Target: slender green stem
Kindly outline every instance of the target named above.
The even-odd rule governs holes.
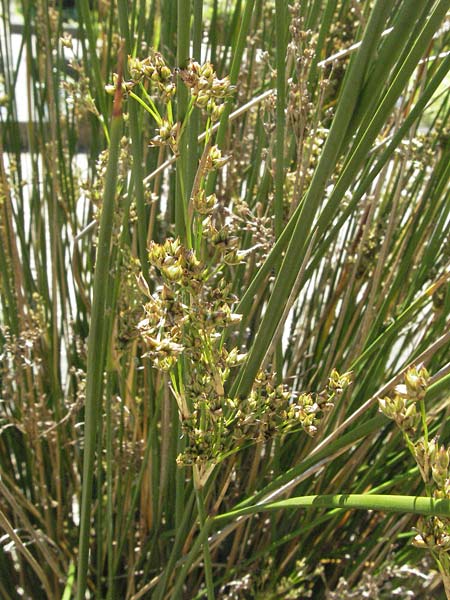
[[[106,484],[106,513],[107,561],[107,592],[106,596],[107,600],[112,600],[114,588],[113,583],[114,546],[113,542],[114,538],[114,521],[113,498],[113,467],[114,463],[113,452],[113,444],[112,433],[113,429],[111,404],[112,388],[112,382],[113,378],[111,373],[108,373],[106,404]]]
[[[319,495],[295,497],[280,501],[252,506],[223,514],[213,518],[213,522],[219,524],[230,519],[235,519],[241,516],[259,512],[279,510],[289,508],[332,508],[374,510],[386,512],[396,512],[450,517],[450,499],[437,499],[432,498],[401,495],[357,494],[339,494],[337,495]]]
[[[74,562],[70,562],[68,570],[67,578],[66,583],[61,600],[71,600],[73,597],[73,589],[74,587],[76,570]]]
[[[147,229],[148,217],[145,202],[145,197],[143,180],[144,176],[143,168],[142,145],[142,138],[138,107],[133,103],[129,103],[128,114],[132,145],[133,163],[133,174],[137,213],[138,251],[142,271],[146,280],[148,280],[148,271],[149,267],[147,253]],[[132,41],[129,30],[127,2],[120,0],[118,5],[119,13],[120,29],[125,40],[126,56],[131,55],[132,51]],[[140,103],[153,117],[157,121],[161,122],[159,115],[138,96],[131,92],[132,97]],[[125,66],[125,76],[128,71]]]
[[[233,50],[232,62],[229,77],[232,85],[236,85],[241,67],[243,54],[255,3],[251,0],[247,0],[245,6],[243,15],[237,38],[236,44]],[[226,133],[228,126],[229,116],[232,110],[233,103],[233,99],[227,99],[224,110],[220,119],[219,126],[216,137],[216,142],[220,149],[223,147]],[[213,193],[216,177],[216,173],[214,172],[209,175],[206,185],[206,195]]]
[[[88,342],[84,450],[78,563],[77,574],[77,600],[83,600],[85,596],[89,564],[90,527],[95,450],[97,435],[100,425],[98,417],[100,413],[99,408],[102,401],[102,391],[105,350],[102,346],[104,342],[104,317],[105,301],[109,276],[109,260],[117,178],[117,169],[122,131],[122,115],[120,90],[121,80],[119,83],[114,104],[111,128],[111,141],[104,187],[102,212],[100,222],[98,244],[93,286],[93,298],[91,320]]]
[[[216,64],[216,56],[218,43],[217,40],[217,30],[218,8],[218,0],[213,0],[212,14],[209,35],[209,39],[211,60],[213,64]]]
[[[214,600],[215,596],[214,591],[214,586],[212,572],[212,567],[211,556],[209,548],[208,541],[206,540],[203,545],[204,566],[208,600]],[[198,480],[198,476],[197,468],[194,466],[194,480],[197,479],[194,483],[197,506],[201,530],[204,529],[207,519],[204,501],[203,491]]]
[[[191,512],[194,508],[195,493],[192,489],[192,492],[188,498],[184,508],[183,519],[181,524],[176,530],[175,540],[173,544],[169,558],[166,563],[163,574],[154,593],[155,600],[162,600],[165,596],[166,588],[168,580],[172,577],[177,559],[178,559],[189,529],[190,524],[189,519]],[[212,521],[208,520],[205,528],[201,530],[188,555],[197,557],[202,544],[203,540],[207,539],[207,533]],[[180,585],[181,586],[186,575],[187,570],[183,572],[182,577],[177,576],[175,585],[171,596],[175,599],[179,599],[179,587],[177,590],[177,582],[181,580]]]
[[[184,559],[182,566],[178,573],[172,592],[172,597],[177,600],[180,596],[182,587],[185,579],[192,564],[196,558],[202,546],[208,543],[208,537],[213,525],[213,519],[207,518],[188,554]]]
[[[129,92],[129,96],[139,103],[144,109],[145,110],[151,115],[158,125],[161,125],[162,121],[162,120],[158,112],[157,112],[141,98],[136,94],[133,92]]]
[[[284,176],[285,168],[284,164],[285,146],[285,114],[286,92],[286,73],[285,69],[286,55],[286,47],[287,5],[285,0],[276,0],[275,18],[276,22],[276,54],[277,76],[276,125],[276,147],[275,156],[276,160],[275,171],[275,195],[274,199],[275,227],[275,236],[279,236],[283,227],[284,180]]]
[[[317,83],[317,65],[320,60],[330,28],[336,8],[337,0],[328,0],[326,3],[324,12],[321,19],[316,48],[316,51],[313,57],[308,77],[308,83],[310,90],[315,90]]]
[[[94,74],[96,95],[97,95],[101,113],[105,122],[107,117],[106,98],[104,88],[103,78],[101,72],[99,60],[97,54],[97,37],[93,27],[93,20],[90,13],[89,0],[77,0],[78,5],[82,22],[86,30],[89,46],[89,61],[91,62]]]
[[[188,154],[189,126],[185,119],[189,101],[187,88],[179,76],[177,86],[177,120],[180,124],[184,124],[185,130],[179,142],[179,157],[177,161],[176,182],[175,217],[175,232],[185,243],[190,237],[187,230],[188,226],[185,216],[186,215],[188,199],[187,195],[188,177]],[[189,58],[189,44],[190,34],[191,4],[190,0],[178,0],[177,5],[177,67],[184,68]]]
[[[189,149],[187,171],[187,193],[192,196],[192,189],[198,165],[198,136],[200,132],[200,120],[201,114],[199,108],[194,108],[190,117],[189,140]],[[201,62],[202,25],[203,11],[203,0],[193,0],[193,29],[192,33],[193,47],[192,57],[196,62]]]

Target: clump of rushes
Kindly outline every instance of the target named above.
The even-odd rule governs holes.
[[[428,496],[438,499],[450,499],[450,448],[440,445],[437,438],[429,440],[424,399],[429,383],[430,377],[426,368],[422,364],[406,370],[404,383],[396,387],[393,395],[379,400],[379,405],[381,412],[394,421],[401,431],[407,445],[418,466]],[[436,562],[442,577],[447,596],[450,597],[450,519],[443,517],[430,516],[419,518],[417,526],[417,534],[412,542],[417,548],[428,548]]]
[[[79,0],[75,37],[65,34],[66,2],[0,2],[7,16],[11,5],[22,5],[21,53],[15,52],[9,17],[2,28],[0,82],[0,511],[0,598],[71,597],[121,598],[286,597],[438,597],[433,556],[413,546],[401,531],[404,518],[389,517],[388,510],[430,509],[434,517],[418,524],[415,543],[428,546],[446,570],[448,438],[446,390],[448,382],[448,194],[449,128],[447,0],[238,2],[145,2],[95,2]],[[428,436],[421,425],[421,400],[410,401],[399,388],[385,403],[410,440],[426,483],[417,474],[399,430],[386,439],[382,416],[369,413],[377,388],[403,371],[414,356],[435,375],[426,398]],[[104,89],[121,54],[125,63],[111,127],[111,104]],[[354,392],[340,398],[339,374],[328,377],[332,368],[354,371]],[[283,513],[239,513],[259,509],[268,500]],[[392,487],[404,500],[373,499]],[[426,485],[430,495],[427,499],[408,496]],[[209,64],[202,59],[202,42],[207,42]],[[123,105],[123,124],[117,122],[119,99]],[[302,498],[318,495],[306,510]],[[83,456],[88,457],[82,483]]]

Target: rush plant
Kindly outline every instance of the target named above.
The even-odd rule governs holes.
[[[25,598],[188,599],[393,597],[450,598],[449,359],[450,197],[449,0],[255,0],[139,0],[106,2],[2,0],[0,48],[0,596],[6,600]]]

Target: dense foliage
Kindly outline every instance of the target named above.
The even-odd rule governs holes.
[[[0,121],[0,596],[5,599],[72,598],[209,598],[450,598],[450,477],[449,473],[450,289],[449,0],[247,0],[128,0],[67,3],[49,0],[2,2]]]

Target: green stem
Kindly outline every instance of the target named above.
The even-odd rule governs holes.
[[[210,551],[207,538],[203,544],[203,548],[204,566],[208,600],[214,600],[215,596],[214,591],[214,586],[212,572],[212,564]],[[204,502],[203,491],[198,482],[195,482],[195,491],[199,520],[201,529],[203,530],[207,521],[207,516]],[[194,482],[197,476],[195,475],[196,467],[194,467]]]
[[[177,162],[176,181],[175,216],[175,232],[185,244],[189,237],[187,230],[187,224],[185,218],[187,207],[187,184],[188,144],[189,132],[185,131],[181,137],[179,143],[179,157]],[[185,67],[189,57],[190,19],[190,0],[178,0],[177,8],[178,12],[177,19],[177,66],[181,68]],[[179,76],[177,84],[177,120],[180,124],[184,123],[188,107],[188,91]],[[185,124],[186,129],[189,130],[189,125]]]
[[[153,111],[152,114],[155,119],[160,126],[163,120],[159,112],[155,103],[142,82],[140,82],[139,87],[144,96],[147,101],[148,105],[151,109]],[[171,102],[172,101],[168,100],[167,105],[167,112],[169,121],[172,125],[173,121],[171,107]]]
[[[194,491],[188,497],[184,507],[183,517],[180,526],[175,529],[176,534],[171,553],[168,559],[160,580],[152,596],[152,600],[162,600],[166,596],[166,589],[168,582],[174,573],[174,568],[182,550],[182,548],[188,534],[190,525],[189,518],[194,505]],[[197,558],[203,540],[207,539],[207,535],[211,522],[210,520],[206,521],[208,526],[201,530],[187,557],[192,557]],[[190,562],[185,569],[181,569],[177,578],[170,597],[175,599],[179,598],[179,592],[185,576],[190,565]],[[176,586],[179,581],[179,587]]]
[[[103,347],[104,335],[104,313],[107,288],[109,277],[109,260],[117,180],[117,169],[122,131],[122,113],[120,92],[118,87],[115,99],[111,127],[111,141],[104,188],[102,212],[100,222],[99,235],[93,286],[93,299],[91,319],[88,341],[84,450],[81,509],[76,600],[84,600],[89,566],[89,547],[93,478],[96,441],[99,428],[99,408],[101,404],[104,363],[106,354]]]
[[[92,65],[94,77],[96,94],[98,99],[100,111],[103,117],[103,123],[106,121],[107,114],[106,102],[103,79],[101,73],[99,60],[97,54],[97,36],[92,26],[93,20],[91,14],[88,0],[78,0],[78,7],[82,22],[85,28],[89,46],[89,60]]]
[[[276,0],[275,18],[276,32],[276,57],[277,75],[276,80],[277,88],[276,111],[276,133],[275,166],[274,223],[275,235],[277,239],[281,235],[283,228],[284,181],[285,165],[285,115],[286,93],[286,60],[287,44],[286,40],[287,6],[285,0]],[[277,381],[281,384],[283,364],[283,356],[281,338],[276,346],[274,351],[275,357],[275,370],[277,374]]]
[[[114,547],[113,543],[114,529],[113,525],[114,521],[113,490],[113,467],[114,463],[112,437],[113,433],[112,422],[111,397],[112,397],[112,373],[108,373],[106,407],[106,488],[107,492],[106,505],[106,517],[107,521],[106,525],[107,549],[107,600],[112,600],[114,587],[113,584],[113,569]]]
[[[198,165],[198,137],[200,129],[200,109],[194,108],[190,119],[189,140],[189,146],[187,182],[189,195],[192,196],[192,189]],[[193,60],[201,62],[202,22],[203,0],[193,0],[194,5],[193,10],[194,17],[193,20],[193,31],[192,35],[193,43]]]
[[[75,579],[75,564],[71,561],[69,565],[66,583],[61,600],[71,600]]]
[[[423,431],[424,441],[426,451],[428,451],[428,444],[429,438],[427,420],[426,410],[424,398],[419,401],[419,405],[421,417]]]
[[[226,513],[213,518],[214,523],[219,524],[231,519],[235,519],[243,515],[253,514],[259,512],[271,511],[289,508],[332,508],[374,510],[389,512],[407,513],[450,517],[450,499],[436,499],[425,497],[394,495],[368,494],[338,494],[336,495],[318,495],[295,497],[280,501],[248,507]]]
[[[144,176],[143,170],[141,129],[139,121],[138,107],[132,102],[128,105],[129,124],[132,144],[131,145],[133,160],[133,175],[136,201],[137,219],[138,253],[144,278],[148,281],[149,276],[148,271],[149,268],[147,254],[147,213],[145,203],[145,196],[143,180]],[[120,0],[118,4],[120,27],[122,35],[125,39],[126,55],[130,55],[132,51],[132,41],[128,24],[128,14],[127,3]],[[140,103],[153,117],[158,122],[158,115],[149,107],[135,94],[131,92],[132,97]],[[125,72],[126,77],[126,67],[124,64]]]
[[[197,557],[201,546],[208,543],[208,536],[213,524],[213,519],[207,518],[188,554],[185,558],[182,566],[178,573],[172,592],[171,597],[175,599],[179,598],[181,594],[181,589],[185,579],[192,564]]]
[[[154,119],[157,123],[157,124],[161,126],[162,120],[159,114],[153,110],[151,106],[150,106],[143,100],[137,95],[133,92],[129,92],[129,96],[139,103]],[[131,110],[129,110],[129,113],[131,113]],[[131,108],[131,103],[130,106]]]
[[[286,57],[286,32],[287,8],[285,0],[276,0],[275,20],[276,22],[276,56],[277,74],[276,127],[276,144],[275,155],[276,159],[275,174],[275,195],[274,199],[275,227],[275,234],[277,238],[280,234],[283,226],[284,168],[285,119],[286,73],[285,65]]]
[[[246,42],[253,10],[255,3],[251,0],[246,1],[244,12],[235,47],[229,77],[232,85],[236,85],[242,65],[242,58]],[[216,137],[216,142],[219,148],[223,148],[225,137],[229,122],[229,116],[231,112],[233,104],[233,99],[228,99],[225,104],[225,107],[220,120],[218,131]],[[206,186],[206,194],[209,195],[213,192],[216,178],[216,173],[214,172],[209,175]]]
[[[326,40],[329,35],[330,29],[333,19],[334,12],[337,4],[337,0],[328,0],[320,20],[320,27],[317,40],[316,50],[312,59],[308,77],[308,86],[311,91],[315,90],[317,86],[317,65],[323,53],[323,50],[326,46]],[[308,28],[312,27],[312,25],[308,24]]]

